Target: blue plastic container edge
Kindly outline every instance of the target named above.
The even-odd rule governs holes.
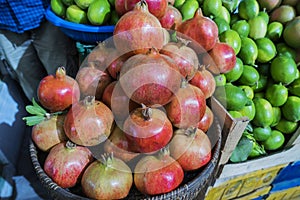
[[[271,193],[284,190],[291,188],[300,186],[300,178],[296,178],[291,180],[281,182],[274,184],[272,184],[272,188],[270,192]]]
[[[49,6],[46,11],[45,15],[47,20],[48,20],[56,26],[63,28],[80,31],[87,32],[96,33],[109,32],[113,32],[115,27],[114,25],[104,26],[95,26],[82,24],[78,24],[71,22],[65,20],[59,17],[54,13],[52,11],[50,6]]]

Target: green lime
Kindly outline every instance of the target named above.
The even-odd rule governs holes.
[[[219,75],[215,75],[214,77],[216,85],[217,86],[224,86],[226,83],[226,76],[223,74],[217,74]]]
[[[237,22],[232,25],[232,30],[235,30],[240,36],[241,37],[248,37],[250,31],[250,27],[247,21],[245,20],[238,20]]]
[[[231,1],[226,0],[222,0],[222,5],[226,8],[227,8],[230,13],[233,13],[237,8],[239,1],[240,0],[229,0]]]
[[[112,11],[111,9],[111,14],[109,22],[110,25],[116,25],[120,18],[120,17],[114,8]]]
[[[300,120],[300,97],[294,96],[288,96],[287,100],[283,106],[281,108],[282,113],[285,118],[290,121],[297,122]]]
[[[261,74],[259,75],[259,79],[256,84],[252,85],[251,87],[255,93],[263,91],[266,87],[268,83],[269,79],[267,78],[269,77]]]
[[[266,23],[267,24],[269,24],[269,15],[264,9],[262,12],[261,10],[258,14],[258,16],[262,17]]]
[[[215,17],[213,20],[216,24],[218,28],[218,33],[219,35],[225,31],[230,29],[230,26],[223,18],[219,17]]]
[[[298,71],[297,66],[295,62],[292,58],[285,56],[276,56],[271,62],[270,70],[271,76],[275,82],[280,82],[283,84],[288,84],[292,82],[297,78],[298,74],[297,75]]]
[[[279,149],[283,145],[285,141],[285,137],[284,136],[280,131],[276,130],[272,130],[270,137],[265,141],[261,143],[263,144],[265,149],[268,150],[275,150]]]
[[[242,118],[243,116],[240,112],[231,110],[229,111],[228,112],[232,118]]]
[[[254,102],[253,104],[252,100],[250,105],[247,105],[245,106],[241,109],[237,111],[240,112],[242,116],[247,117],[249,121],[253,120],[255,116],[255,112],[256,113]]]
[[[234,50],[236,55],[238,54],[241,48],[241,39],[239,35],[236,31],[230,29],[230,30],[225,31],[219,35],[219,40],[222,42],[229,44]]]
[[[270,23],[269,23],[267,28],[267,32],[266,36],[270,39],[275,42],[276,41],[277,41],[281,38],[283,31],[283,25],[279,22],[272,22]]]
[[[174,7],[177,7],[175,8],[180,9],[183,4],[184,4],[186,0],[175,0],[174,3]]]
[[[239,3],[238,8],[238,13],[241,18],[247,20],[251,19],[255,17],[259,14],[259,5],[257,1],[255,0],[243,0]]]
[[[238,80],[239,83],[243,85],[246,85],[251,86],[257,83],[259,79],[260,76],[258,72],[255,67],[248,65],[244,65],[243,73],[242,74]]]
[[[296,96],[300,97],[300,78],[296,78],[298,79],[295,79],[292,83],[288,85],[288,89],[291,94]]]
[[[254,92],[252,88],[250,86],[246,85],[239,85],[238,87],[242,88],[243,92],[244,91],[246,95],[249,99],[253,99],[254,97]]]
[[[229,82],[233,82],[239,79],[243,72],[243,63],[241,59],[237,57],[236,59],[236,63],[233,69],[228,72],[224,74],[226,78],[226,81]]]
[[[281,106],[287,101],[288,95],[288,90],[285,86],[280,83],[278,84],[274,84],[270,86],[267,87],[266,90],[265,96],[268,101],[273,105],[271,106]]]
[[[229,24],[231,20],[231,15],[227,9],[223,6],[222,5],[220,12],[217,16],[222,18]]]
[[[276,50],[277,48],[278,55],[284,55],[289,57],[295,60],[297,55],[296,51],[292,48],[287,45],[286,43],[282,42],[281,43],[277,43],[276,46]]]
[[[272,130],[270,126],[265,126],[267,127],[255,127],[253,130],[253,135],[255,139],[256,140],[260,142],[265,141],[271,136],[271,134]]]
[[[269,126],[273,127],[277,125],[281,119],[281,108],[279,107],[273,107],[273,111],[274,119],[271,125]]]
[[[51,0],[50,4],[51,8],[52,11],[58,16],[63,18],[65,16],[66,12],[66,5],[61,1],[63,0]]]
[[[179,8],[181,9],[179,9],[182,15],[182,21],[185,21],[194,17],[195,13],[199,7],[199,4],[197,0],[188,0],[183,3],[183,5]]]
[[[254,98],[253,100],[255,107],[256,113],[254,118],[252,121],[252,123],[256,126],[262,127],[266,127],[271,125],[274,119],[274,116],[272,106],[269,102],[269,101],[263,98]]]
[[[249,19],[248,22],[250,28],[249,37],[255,40],[259,38],[264,38],[266,36],[267,30],[267,25],[268,25],[265,21],[263,17],[259,16],[256,16],[256,17]]]
[[[268,38],[260,38],[255,41],[255,42],[257,46],[258,50],[258,54],[257,59],[259,62],[264,63],[271,61],[276,55],[276,48],[273,42]]]
[[[228,83],[221,87],[217,87],[215,90],[214,95],[219,101],[223,106],[229,110],[235,110],[237,111],[242,109],[245,105],[249,105],[251,104],[251,100],[248,98],[243,90],[237,86]]]
[[[87,24],[88,22],[88,20],[86,12],[80,8],[76,5],[72,5],[68,7],[66,11],[66,20],[67,20],[71,22],[83,24]]]
[[[286,43],[291,47],[297,49],[299,49],[300,47],[300,16],[298,16],[296,17],[285,25],[285,27],[283,31],[283,38]]]
[[[88,12],[87,13],[89,21],[94,25],[101,25],[105,23],[109,20],[110,16],[110,12],[111,10],[109,2],[107,0],[104,0],[100,1],[96,1],[92,2],[88,8]]]
[[[222,6],[222,1],[220,0],[204,0],[203,3],[203,14],[208,17],[214,17],[218,16],[221,12]]]
[[[297,129],[299,125],[299,123],[297,122],[290,121],[284,118],[281,118],[277,125],[276,124],[275,129],[279,130],[280,131],[285,134],[290,134],[294,133]]]
[[[254,65],[258,55],[258,49],[255,42],[250,38],[246,37],[241,37],[241,48],[238,54],[238,58],[239,56],[242,60],[244,64],[250,65]]]
[[[74,0],[74,1],[78,7],[79,7],[84,10],[88,8],[89,6],[94,0]]]

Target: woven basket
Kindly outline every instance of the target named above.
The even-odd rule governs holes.
[[[147,196],[139,192],[136,188],[132,187],[130,194],[125,198],[129,200],[134,199],[159,200],[160,199],[188,200],[195,199],[204,199],[205,194],[208,187],[211,183],[215,181],[216,175],[218,168],[218,163],[221,145],[222,129],[216,117],[212,126],[207,133],[210,139],[212,144],[215,144],[212,153],[212,157],[210,162],[204,167],[196,171],[192,172],[187,172],[184,179],[183,183],[176,189],[168,193],[162,195],[152,196]],[[52,181],[44,171],[42,167],[45,159],[46,155],[45,153],[38,150],[34,143],[31,140],[29,146],[31,159],[35,170],[37,175],[45,189],[46,189],[52,198],[58,200],[67,200],[71,199],[80,200],[88,200],[89,198],[85,197],[81,191],[79,185],[77,188],[65,189],[62,188]]]

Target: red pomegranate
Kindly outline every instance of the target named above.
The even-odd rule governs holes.
[[[97,145],[105,141],[110,135],[114,120],[113,115],[111,111],[105,104],[100,101],[96,100],[94,96],[87,96],[82,100],[72,105],[71,109],[67,113],[64,124],[64,129],[67,136],[71,141],[79,145],[88,146],[92,146]]]
[[[53,112],[62,111],[68,108],[74,103],[78,101],[80,97],[80,91],[79,86],[75,79],[67,75],[64,67],[59,67],[56,71],[56,75],[49,75],[45,77],[41,80],[39,84],[37,93],[40,104],[45,108]]]
[[[69,141],[67,142],[62,142],[54,146],[50,151],[45,160],[44,165],[44,170],[47,175],[58,185],[63,188],[69,188],[74,187],[78,183],[80,183],[80,180],[84,171],[87,167],[93,160],[92,154],[87,147],[79,146]]]
[[[183,37],[188,37],[186,38],[193,41],[190,44],[192,48],[196,50],[197,53],[201,53],[206,52],[212,49],[216,43],[218,39],[218,28],[215,22],[209,18],[204,16],[203,16],[201,8],[198,8],[198,9],[195,13],[194,17],[185,21],[178,27],[177,31],[183,34],[179,34],[179,36]]]
[[[166,11],[165,15],[160,18],[159,20],[163,28],[175,30],[177,30],[178,26],[182,23],[182,15],[180,11],[175,7],[169,4]]]
[[[178,128],[196,127],[203,116],[204,116],[206,107],[206,99],[202,91],[197,87],[187,83],[186,81],[182,81],[182,87],[180,88],[171,102],[165,106],[168,117],[174,126]]]
[[[168,0],[145,0],[145,1],[148,6],[149,12],[159,19],[164,16],[167,10],[168,2]],[[142,1],[140,0],[125,0],[125,9],[128,11],[132,10],[138,2]]]
[[[180,86],[182,76],[179,72],[178,68],[174,61],[169,57],[165,55],[159,53],[157,49],[152,48],[145,54],[138,54],[129,58],[123,65],[121,70],[120,77],[119,81],[121,86],[128,97],[134,101],[140,104],[144,104],[148,106],[160,105],[164,105],[171,101],[174,93],[176,93]]]
[[[116,47],[120,52],[124,54],[129,52],[140,53],[144,53],[148,51],[148,49],[153,47],[158,49],[162,48],[164,40],[164,32],[158,19],[153,15],[149,12],[147,3],[143,0],[138,2],[133,10],[129,11],[122,16],[117,23],[114,30],[113,35],[113,40]]]
[[[201,120],[200,120],[198,124],[198,128],[204,132],[207,132],[212,125],[214,120],[214,115],[211,109],[207,106],[206,105],[206,110],[204,115]]]
[[[171,123],[164,112],[156,108],[142,107],[144,108],[138,108],[131,112],[130,116],[126,120],[124,123],[123,130],[125,134],[130,146],[135,152],[146,153],[150,153],[155,152],[161,149],[166,146],[172,137],[173,132],[173,128]]]

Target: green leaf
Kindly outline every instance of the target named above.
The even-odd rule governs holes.
[[[252,150],[253,146],[253,141],[247,137],[246,136],[242,136],[240,140],[232,153],[231,158],[230,156],[230,161],[233,162],[242,162],[247,160]]]
[[[45,117],[41,116],[27,116],[29,117],[25,117],[21,118],[25,121],[26,121],[26,125],[31,126],[33,126],[40,123],[44,120],[45,120]]]
[[[40,113],[42,113],[44,115],[47,113],[45,109],[40,106],[35,100],[33,97],[32,101],[33,105],[36,109],[40,111]]]

